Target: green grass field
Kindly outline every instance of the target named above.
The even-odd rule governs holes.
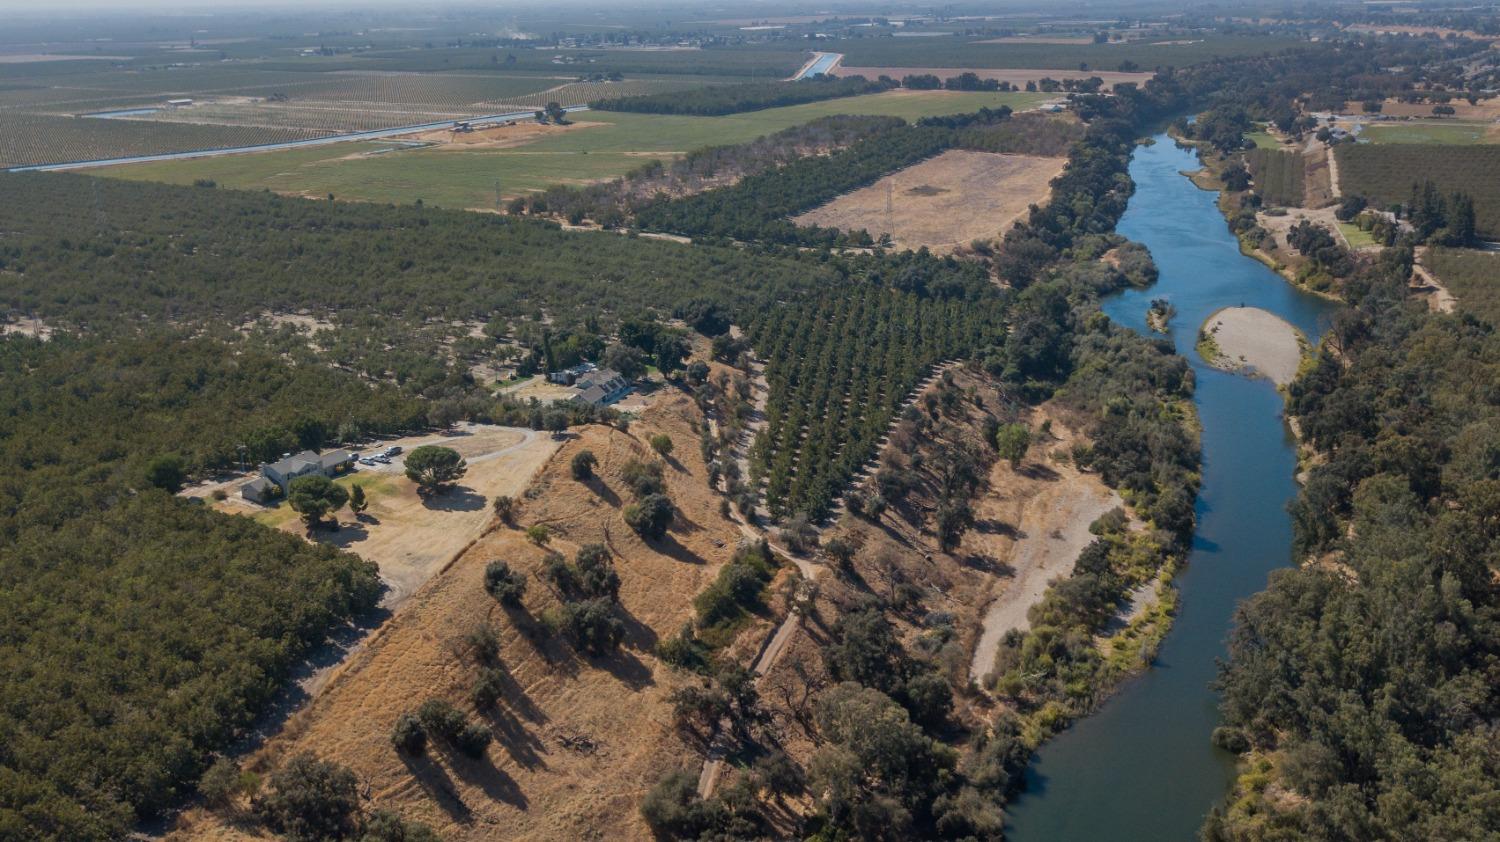
[[[1347,241],[1350,247],[1356,249],[1376,245],[1376,242],[1371,234],[1353,223],[1341,221],[1337,223],[1339,230]]]
[[[1038,94],[929,92],[923,94],[883,93],[719,117],[689,117],[598,112],[574,115],[577,122],[594,123],[511,148],[472,151],[430,148],[406,148],[378,141],[362,141],[290,150],[121,166],[92,171],[103,176],[184,184],[207,178],[223,187],[269,190],[320,197],[330,193],[341,199],[403,203],[415,202],[453,208],[494,208],[497,182],[503,197],[562,183],[579,183],[617,177],[655,157],[671,157],[703,146],[738,143],[831,114],[876,114],[912,119],[1008,105],[1017,109],[1033,106],[1047,97]]]
[[[1246,134],[1246,138],[1254,142],[1256,149],[1278,150],[1285,147],[1276,138],[1264,130],[1258,130]]]
[[[1423,121],[1391,124],[1377,124],[1366,126],[1361,133],[1361,137],[1374,144],[1422,144],[1465,145],[1500,142],[1500,135],[1490,133],[1490,124]]]
[[[367,500],[371,502],[398,493],[401,489],[401,483],[405,481],[403,475],[366,471],[358,471],[335,479],[334,482],[348,490],[355,484],[359,484],[364,490]],[[278,528],[295,520],[300,516],[288,504],[283,501],[275,505],[256,512],[250,516],[259,523],[274,528]],[[346,507],[335,513],[346,519],[350,518],[350,512]]]

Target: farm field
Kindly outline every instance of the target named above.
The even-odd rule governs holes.
[[[1354,194],[1363,195],[1378,206],[1408,201],[1414,182],[1428,178],[1444,193],[1463,191],[1473,196],[1478,233],[1487,238],[1500,237],[1500,182],[1493,175],[1500,171],[1500,145],[1343,144],[1335,147],[1341,190],[1345,195]]]
[[[889,232],[898,249],[926,246],[938,253],[947,253],[976,239],[990,239],[1000,234],[1033,204],[1045,204],[1051,179],[1060,173],[1066,159],[953,150],[897,172],[793,219],[800,225],[817,225],[849,231],[864,229],[876,237]],[[893,212],[888,216],[885,207],[890,196]]]
[[[1306,168],[1304,159],[1299,152],[1258,147],[1245,155],[1257,192],[1267,201],[1275,205],[1298,206],[1303,203]]]
[[[383,202],[410,203],[416,201],[452,208],[494,208],[497,182],[502,196],[511,196],[557,184],[575,184],[618,177],[655,157],[671,157],[703,146],[739,143],[830,114],[876,114],[910,119],[1007,105],[1018,110],[1040,103],[1044,95],[1020,93],[914,92],[897,91],[720,117],[690,117],[597,112],[576,115],[574,127],[552,128],[518,145],[501,148],[475,148],[467,143],[411,149],[387,142],[361,141],[291,150],[117,166],[92,171],[103,176],[184,184],[207,178],[224,187],[273,190],[282,193]]]
[[[1124,62],[1131,62],[1144,71],[1161,66],[1184,67],[1218,58],[1276,52],[1298,45],[1299,41],[1284,37],[1208,36],[1201,39],[1152,42],[1144,41],[1099,45],[1019,44],[1015,43],[995,44],[957,38],[865,39],[834,42],[830,48],[845,53],[844,64],[865,67],[907,67],[1032,68],[1077,71],[1084,65],[1097,70],[1119,70]]]
[[[1353,223],[1338,221],[1337,226],[1350,248],[1358,249],[1377,246],[1377,244],[1372,234]]]
[[[1429,251],[1424,261],[1428,267],[1457,299],[1458,308],[1500,326],[1500,254],[1465,249],[1435,248]]]
[[[1495,124],[1428,121],[1424,122],[1382,123],[1365,126],[1360,133],[1361,138],[1376,144],[1423,144],[1464,145],[1488,143],[1500,143],[1500,129]]]
[[[0,167],[249,145],[457,119],[518,110],[536,110],[555,100],[566,107],[614,97],[687,90],[726,80],[709,76],[627,78],[618,82],[583,82],[562,69],[549,74],[424,73],[352,71],[297,72],[244,68],[233,71],[215,67],[189,73],[154,70],[23,78],[13,90],[0,90]],[[192,98],[196,102],[185,108],[162,107],[170,98]],[[82,117],[88,113],[141,111],[116,118]]]

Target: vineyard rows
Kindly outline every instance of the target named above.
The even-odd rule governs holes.
[[[752,476],[764,479],[765,504],[774,519],[802,512],[815,519],[823,517],[852,474],[872,456],[897,406],[931,364],[945,358],[969,355],[997,326],[997,309],[984,303],[930,299],[875,286],[865,286],[770,310],[755,326],[751,338],[766,360],[766,375],[770,391],[766,409],[766,424],[751,449]]]
[[[1255,184],[1256,191],[1269,204],[1281,206],[1300,206],[1304,198],[1305,161],[1298,152],[1268,149],[1254,149],[1246,153],[1246,162]]]

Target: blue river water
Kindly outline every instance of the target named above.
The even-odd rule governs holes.
[[[1295,496],[1295,444],[1283,418],[1283,401],[1271,383],[1211,369],[1195,353],[1196,330],[1214,310],[1233,305],[1257,306],[1283,317],[1316,343],[1332,314],[1332,304],[1301,292],[1259,262],[1243,255],[1215,204],[1217,193],[1200,190],[1180,173],[1199,168],[1195,155],[1160,134],[1152,145],[1138,147],[1129,168],[1137,187],[1117,231],[1149,248],[1160,270],[1159,282],[1148,290],[1129,290],[1105,300],[1103,309],[1115,322],[1146,334],[1145,313],[1152,298],[1169,298],[1176,310],[1171,335],[1179,353],[1190,359],[1197,379],[1195,403],[1202,424],[1203,476],[1197,507],[1198,524],[1187,566],[1178,577],[1180,611],[1152,669],[1130,681],[1095,714],[1043,745],[1027,776],[1027,790],[1014,801],[1007,816],[1007,838],[1019,842],[1057,842],[1061,840],[1192,841],[1205,814],[1226,795],[1234,775],[1234,756],[1213,747],[1209,737],[1218,720],[1216,696],[1210,688],[1238,602],[1265,588],[1268,572],[1291,563],[1291,525],[1285,506]]]

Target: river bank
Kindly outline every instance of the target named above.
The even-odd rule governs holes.
[[[1208,810],[1225,796],[1237,774],[1237,757],[1212,746],[1210,736],[1218,722],[1216,697],[1210,687],[1237,602],[1264,588],[1270,570],[1291,564],[1291,524],[1284,505],[1295,495],[1296,445],[1283,418],[1283,399],[1269,379],[1247,379],[1212,367],[1195,354],[1196,331],[1173,331],[1177,352],[1189,359],[1198,385],[1193,400],[1202,428],[1202,486],[1196,506],[1198,525],[1188,562],[1176,579],[1179,613],[1159,649],[1154,667],[1126,684],[1095,713],[1041,747],[1027,778],[1027,790],[1009,809],[1007,837],[1013,840],[1095,839],[1128,840],[1192,839]],[[1151,288],[1125,291],[1104,301],[1104,312],[1115,322],[1149,336],[1146,314],[1152,299],[1169,299],[1185,324],[1201,325],[1216,311],[1243,304],[1275,314],[1315,343],[1331,305],[1292,286],[1260,263],[1246,257],[1217,212],[1217,194],[1201,190],[1182,173],[1202,169],[1194,154],[1160,136],[1155,144],[1137,147],[1129,171],[1137,186],[1117,231],[1149,248],[1161,272]]]

